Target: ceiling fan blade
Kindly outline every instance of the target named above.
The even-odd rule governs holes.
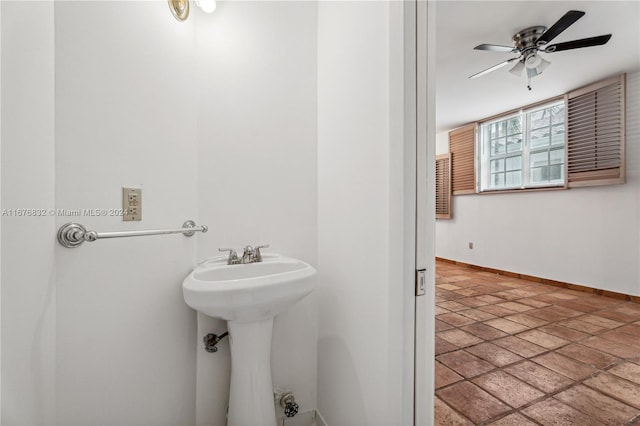
[[[570,10],[539,37],[536,43],[539,46],[546,44],[556,37],[564,31],[570,26],[583,16],[585,15],[585,12],[573,10]]]
[[[576,40],[555,44],[547,47],[544,51],[549,53],[559,51],[588,47],[602,45],[607,43],[611,37],[611,34],[599,36]]]
[[[469,79],[474,79],[489,73],[502,67],[520,58],[515,57],[517,58],[512,58],[486,69],[469,77]]]
[[[518,50],[513,47],[499,45],[487,44],[481,44],[473,48],[476,50],[492,51],[499,52],[511,52],[515,50]]]

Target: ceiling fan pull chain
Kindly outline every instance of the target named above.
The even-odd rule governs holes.
[[[530,92],[532,90],[531,85],[531,77],[528,77],[528,83],[527,87]]]

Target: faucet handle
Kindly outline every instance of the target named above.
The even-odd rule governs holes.
[[[266,245],[261,245],[254,248],[254,256],[255,262],[261,262],[262,260],[262,255],[260,251],[260,249],[265,248],[269,248],[269,244],[264,244]]]
[[[239,263],[239,259],[237,253],[234,249],[230,248],[219,248],[218,251],[221,252],[229,252],[229,256],[227,262],[228,265],[236,264]]]

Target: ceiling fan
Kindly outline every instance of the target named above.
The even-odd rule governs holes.
[[[473,49],[478,50],[499,52],[518,53],[517,57],[512,58],[477,73],[468,78],[472,79],[482,76],[516,61],[515,65],[509,72],[518,76],[526,69],[528,80],[527,88],[531,90],[530,80],[539,74],[551,64],[546,60],[539,53],[550,53],[573,49],[602,45],[608,42],[612,34],[603,35],[549,45],[547,44],[586,14],[582,11],[570,10],[548,29],[543,26],[535,26],[524,29],[513,36],[514,47],[490,44],[480,44]]]

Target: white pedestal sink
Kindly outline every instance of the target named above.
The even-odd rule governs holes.
[[[264,254],[262,262],[245,264],[227,265],[225,257],[215,258],[195,268],[183,282],[184,301],[191,307],[208,316],[227,320],[231,352],[231,380],[228,419],[228,426],[275,426],[276,422],[270,366],[271,339],[274,316],[286,310],[314,290],[316,269],[299,260],[274,254]]]

